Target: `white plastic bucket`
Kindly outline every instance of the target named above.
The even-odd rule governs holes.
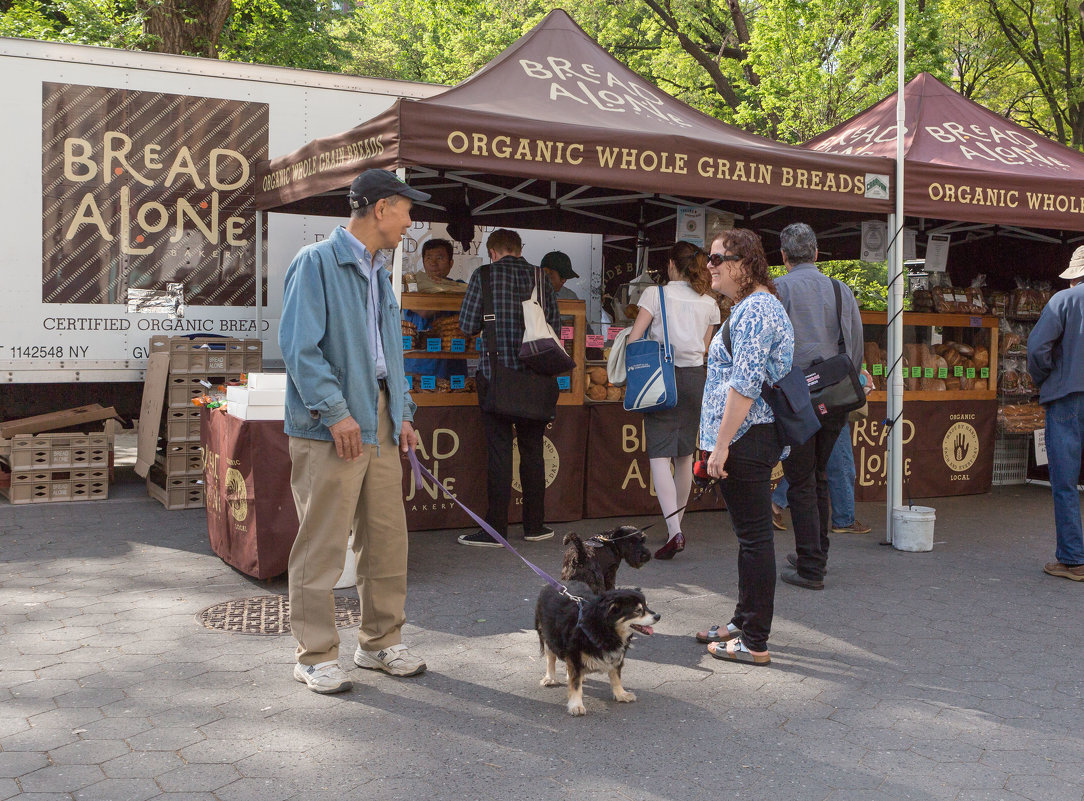
[[[355,586],[357,582],[356,575],[356,558],[353,549],[353,544],[354,534],[351,533],[346,551],[344,569],[339,579],[335,585],[335,589],[343,589]]]
[[[935,524],[935,511],[932,507],[916,506],[896,506],[892,512],[893,527],[892,536],[892,546],[899,550],[911,552],[926,552],[932,550]]]

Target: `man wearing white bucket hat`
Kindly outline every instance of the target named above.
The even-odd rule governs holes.
[[[1074,251],[1068,268],[1059,277],[1069,280],[1070,288],[1054,293],[1028,338],[1028,370],[1040,393],[1040,401],[1046,412],[1045,438],[1054,506],[1056,533],[1056,561],[1045,564],[1044,570],[1047,574],[1084,582],[1084,542],[1078,486],[1081,476],[1081,459],[1084,446],[1084,245]]]

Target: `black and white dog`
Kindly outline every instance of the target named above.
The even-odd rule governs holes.
[[[540,683],[544,686],[556,686],[560,684],[555,675],[556,660],[560,657],[566,664],[568,693],[567,710],[573,716],[585,716],[582,687],[584,678],[588,673],[606,673],[609,677],[614,699],[620,702],[633,702],[637,696],[621,687],[621,670],[634,633],[653,635],[652,625],[662,617],[648,608],[644,595],[637,589],[613,589],[596,594],[583,582],[569,582],[566,587],[569,593],[582,599],[579,603],[548,585],[541,590],[536,607],[535,626],[538,633],[541,651],[546,655],[546,673]]]

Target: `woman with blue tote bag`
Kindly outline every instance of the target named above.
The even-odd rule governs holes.
[[[668,528],[668,540],[654,555],[656,559],[668,560],[685,548],[685,539],[681,531],[682,512],[677,511],[687,504],[691,492],[693,462],[705,379],[705,353],[721,317],[716,300],[710,293],[711,286],[704,252],[690,242],[678,242],[670,250],[666,279],[661,286],[647,287],[639,299],[639,311],[627,339],[630,344],[645,336],[657,342],[668,340],[674,363],[677,404],[670,408],[645,414],[646,444],[653,484]]]

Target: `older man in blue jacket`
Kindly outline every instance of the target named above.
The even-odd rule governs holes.
[[[338,665],[339,640],[334,617],[333,586],[342,572],[351,530],[362,615],[354,661],[359,667],[382,670],[394,676],[411,676],[425,671],[426,663],[403,646],[400,631],[405,619],[407,532],[401,489],[402,467],[399,454],[418,444],[412,424],[415,408],[405,384],[400,314],[385,264],[388,250],[396,248],[409,224],[412,201],[430,198],[384,170],[368,170],[354,180],[349,196],[351,217],[347,226],[336,228],[328,239],[302,248],[287,271],[279,341],[288,374],[285,423],[292,463],[291,484],[300,525],[289,559],[289,588],[292,632],[298,643],[293,677],[319,694],[349,690],[352,684]]]
[[[1040,392],[1040,403],[1045,407],[1045,438],[1054,506],[1056,535],[1056,561],[1043,566],[1047,574],[1084,582],[1084,535],[1082,529],[1079,484],[1081,476],[1081,460],[1084,443],[1084,282],[1084,246],[1075,249],[1068,268],[1059,276],[1070,281],[1070,288],[1054,293],[1028,338],[1028,371]]]

